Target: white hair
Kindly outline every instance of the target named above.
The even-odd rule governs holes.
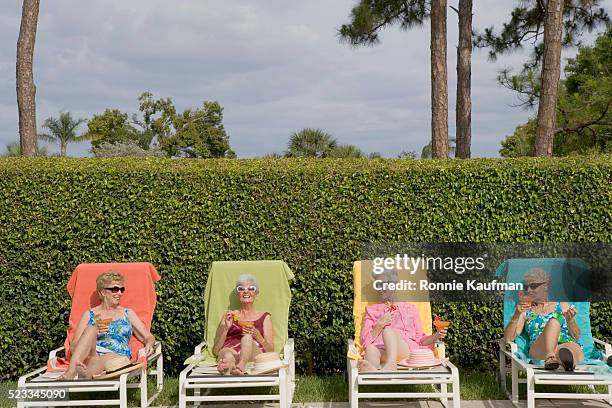
[[[374,279],[382,279],[385,277],[390,281],[394,282],[398,280],[398,271],[395,269],[384,269],[381,273],[377,274],[373,271],[372,275]]]
[[[235,286],[237,287],[241,285],[242,282],[250,282],[257,288],[256,293],[259,293],[259,287],[257,282],[257,278],[254,275],[250,274],[245,274],[241,275],[237,278]]]

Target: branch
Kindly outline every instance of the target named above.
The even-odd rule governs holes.
[[[599,124],[606,115],[612,102],[608,102],[604,110],[599,117],[595,119],[581,124],[576,126],[570,127],[565,126],[565,127],[558,128],[555,130],[555,134],[563,132],[575,132],[577,133],[593,125]],[[607,125],[607,122],[602,123]]]
[[[449,9],[450,8],[458,14],[459,14],[459,10],[453,6],[451,5],[449,5]]]

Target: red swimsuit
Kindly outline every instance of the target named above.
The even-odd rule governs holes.
[[[239,325],[237,321],[233,321],[232,325],[228,332],[224,343],[222,348],[230,348],[238,352],[240,351],[240,344],[243,334],[243,330]],[[260,318],[254,321],[254,326],[262,335],[264,334],[263,323],[266,317],[270,313],[265,312]],[[264,348],[255,340],[255,342],[261,351],[264,352]]]

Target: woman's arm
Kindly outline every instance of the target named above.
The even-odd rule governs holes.
[[[71,344],[73,347],[77,341],[78,343],[78,341],[87,327],[88,326],[89,316],[89,310],[88,310],[83,313],[83,314],[76,327],[74,336],[72,340]]]
[[[145,347],[145,352],[147,356],[152,353],[155,341],[154,337],[146,327],[142,321],[137,314],[130,309],[128,309],[128,318],[133,327],[135,336],[143,343]]]
[[[265,352],[269,352],[274,351],[274,339],[273,326],[271,320],[271,315],[268,314],[264,320],[263,325],[263,329],[264,331],[262,341],[257,340],[263,348],[264,348]]]
[[[507,342],[512,342],[522,331],[524,327],[525,321],[525,312],[520,310],[519,310],[518,306],[512,318],[506,327],[504,331],[504,340]]]
[[[575,316],[577,313],[575,308],[570,308],[569,304],[565,302],[561,302],[562,311],[565,318],[568,326],[568,330],[571,336],[577,341],[581,337],[581,332],[575,319]]]
[[[233,317],[231,311],[226,311],[222,317],[216,332],[213,348],[213,354],[217,355],[223,346],[227,337],[227,334],[232,324]]]

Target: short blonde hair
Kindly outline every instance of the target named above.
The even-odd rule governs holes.
[[[545,282],[550,284],[551,279],[550,274],[541,268],[531,268],[525,273],[523,281],[528,282]]]
[[[101,293],[112,281],[124,282],[124,276],[120,272],[114,271],[111,271],[100,274],[97,278],[96,281],[96,288],[99,296],[101,299]]]

